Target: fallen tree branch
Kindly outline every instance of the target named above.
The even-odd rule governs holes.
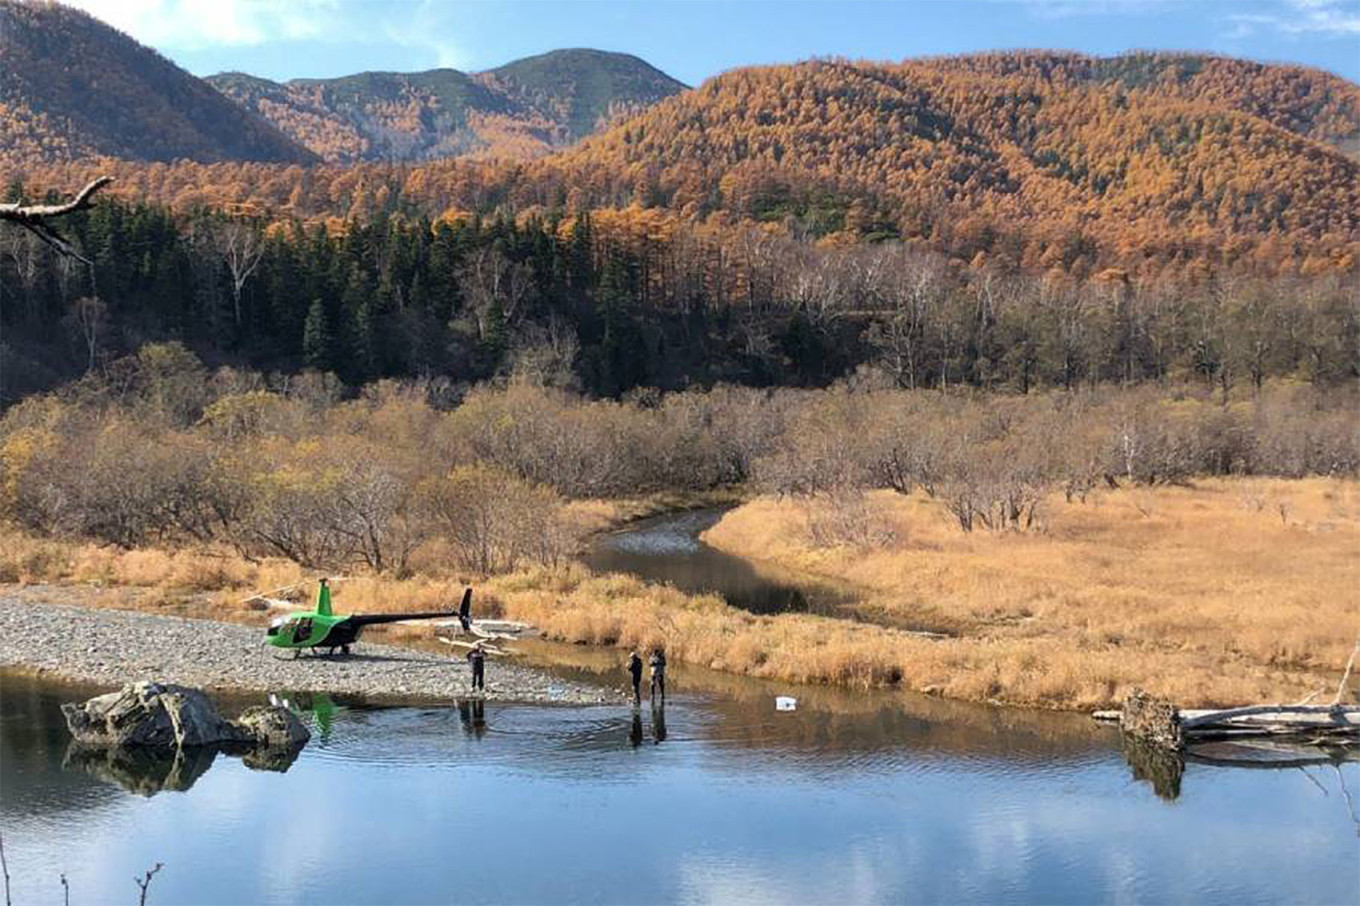
[[[147,893],[148,888],[153,878],[163,867],[162,863],[157,862],[151,869],[147,870],[141,879],[134,877],[134,881],[138,886],[140,890],[139,906],[145,906]]]
[[[1360,716],[1360,709],[1328,705],[1258,705],[1222,710],[1200,711],[1181,711],[1180,725],[1183,730],[1189,730],[1197,727],[1232,722],[1237,719],[1261,715],[1287,715],[1302,719],[1298,722],[1311,728],[1333,723],[1360,727]]]
[[[114,180],[112,176],[101,176],[90,182],[69,202],[51,205],[22,205],[17,202],[0,204],[0,220],[14,223],[28,230],[60,254],[88,264],[92,263],[77,251],[74,246],[47,223],[48,219],[86,209],[92,206],[94,194]]]
[[[1339,705],[1349,679],[1357,653],[1360,652],[1360,636],[1357,639],[1347,663],[1346,667],[1338,687],[1337,692],[1332,702],[1333,706]]]
[[[7,862],[5,859],[3,845],[3,839],[0,835],[0,870],[3,874],[5,902],[6,906],[11,906],[10,878],[7,867]]]
[[[95,193],[113,180],[112,176],[101,176],[92,181],[81,190],[72,201],[55,205],[35,205],[23,206],[16,202],[0,204],[0,219],[12,219],[19,220],[58,216],[87,208],[92,205],[91,198]]]
[[[1313,699],[1324,692],[1325,692],[1325,688],[1317,690],[1295,703],[1293,704],[1300,706],[1306,705]]]

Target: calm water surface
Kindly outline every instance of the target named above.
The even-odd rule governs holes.
[[[153,881],[149,903],[343,902],[1087,903],[1091,902],[1360,903],[1360,764],[1264,770],[1161,762],[1121,752],[1117,734],[1081,716],[1026,713],[919,698],[781,686],[672,668],[677,694],[663,713],[626,707],[562,708],[507,705],[377,708],[316,695],[291,695],[314,730],[313,739],[292,764],[255,765],[212,753],[175,762],[73,757],[58,705],[92,692],[0,675],[0,825],[16,904],[61,903],[60,874],[68,875],[72,904],[135,903],[134,877],[159,860],[166,867]],[[577,677],[603,668],[611,685],[621,681],[613,655],[581,651]],[[800,698],[797,712],[775,713],[772,697],[790,690]]]
[[[1062,719],[970,709],[921,714],[887,702],[847,714],[804,703],[794,714],[774,713],[769,697],[734,698],[711,694],[677,697],[661,716],[625,708],[457,707],[362,708],[328,704],[307,714],[317,735],[286,772],[256,770],[226,754],[169,779],[186,790],[153,792],[167,773],[123,773],[66,763],[66,733],[56,706],[74,691],[6,677],[0,690],[0,818],[16,903],[60,902],[59,874],[69,876],[74,904],[132,901],[132,877],[158,860],[166,865],[151,888],[154,903],[289,902],[1145,902],[1356,902],[1358,833],[1339,784],[1360,793],[1360,770],[1356,764],[1270,771],[1188,765],[1173,800],[1138,779],[1106,731]]]

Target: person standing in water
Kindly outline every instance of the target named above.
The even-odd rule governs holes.
[[[659,646],[654,649],[649,661],[651,669],[651,683],[650,696],[655,705],[658,689],[660,690],[660,702],[663,706],[665,702],[665,677],[666,661],[664,649]]]
[[[485,654],[482,643],[478,642],[468,651],[467,658],[472,669],[471,687],[473,691],[484,691],[484,676]]]
[[[634,696],[634,700],[635,706],[640,704],[640,686],[643,670],[643,663],[639,654],[635,650],[630,653],[628,660],[627,667],[630,674]]]

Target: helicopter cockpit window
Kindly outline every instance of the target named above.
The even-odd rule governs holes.
[[[293,635],[294,641],[299,643],[307,640],[312,633],[312,625],[313,621],[310,619],[301,619],[296,624]]]
[[[288,618],[283,617],[279,617],[272,620],[266,632],[267,636],[277,636]]]

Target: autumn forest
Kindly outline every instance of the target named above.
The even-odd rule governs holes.
[[[57,4],[0,0],[0,205],[57,203],[104,175],[94,203],[60,216],[60,239],[0,223],[0,515],[8,535],[0,581],[84,581],[86,564],[118,583],[125,550],[173,564],[217,558],[199,588],[223,594],[277,571],[355,571],[403,608],[421,610],[418,583],[484,576],[502,613],[534,622],[557,640],[627,646],[653,643],[677,613],[694,622],[665,639],[680,660],[784,679],[944,690],[955,696],[1062,708],[1106,704],[1135,682],[1217,698],[1256,694],[1257,666],[1280,668],[1270,694],[1298,694],[1343,655],[1311,598],[1320,575],[1347,582],[1360,352],[1360,87],[1324,71],[1202,54],[1140,52],[1105,58],[1055,51],[1015,51],[885,62],[828,58],[726,71],[690,88],[629,54],[563,49],[472,73],[446,69],[274,82],[234,71],[200,79],[92,17]],[[853,636],[824,647],[820,622],[782,615],[778,639],[726,606],[635,583],[618,596],[570,564],[595,534],[641,512],[744,499],[713,531],[713,544],[860,588]],[[1248,584],[1265,604],[1205,662],[1125,661],[1120,638],[1161,650],[1188,596],[1206,601],[1202,625],[1241,608],[1217,575],[1243,576],[1233,543],[1204,546],[1201,525],[1234,525],[1244,543],[1264,543],[1267,522],[1300,582],[1281,567]],[[901,627],[986,642],[1012,640],[1005,682],[919,638],[903,645]],[[1075,545],[1144,551],[1118,592]],[[1203,553],[1205,587],[1191,594],[1154,543]],[[1006,615],[1020,538],[1032,547],[1033,580]],[[1043,557],[1099,572],[1057,594]],[[937,587],[918,586],[947,550],[968,560]],[[1035,664],[1068,663],[1051,682]]]

